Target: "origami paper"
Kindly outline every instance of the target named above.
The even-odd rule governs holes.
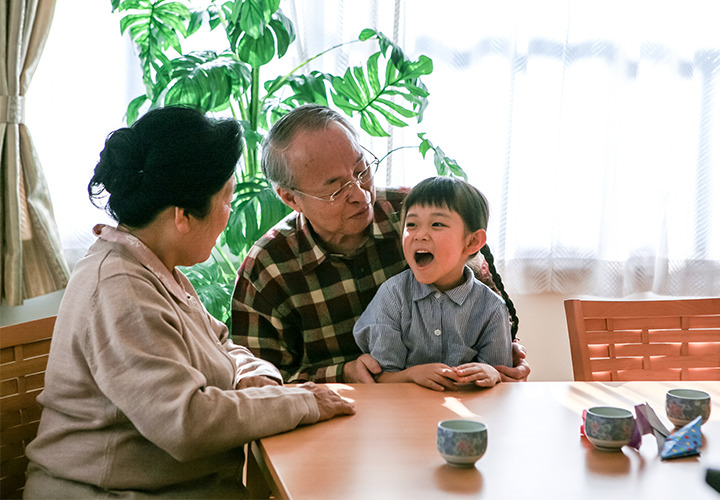
[[[658,453],[661,453],[665,443],[666,438],[670,435],[670,432],[664,425],[657,416],[654,410],[647,404],[640,404],[635,406],[636,416],[636,428],[638,436],[633,435],[630,445],[637,449],[639,449],[643,435],[650,434],[654,435],[656,439],[658,447]]]
[[[667,437],[660,455],[663,460],[691,456],[699,455],[702,442],[701,426],[702,422],[702,417],[698,416],[689,423],[674,433]]]

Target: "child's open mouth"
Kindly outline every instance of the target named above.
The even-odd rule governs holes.
[[[434,255],[427,251],[422,250],[416,252],[414,257],[416,262],[419,267],[424,267],[430,264],[434,259]]]

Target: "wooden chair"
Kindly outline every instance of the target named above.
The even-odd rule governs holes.
[[[25,455],[25,446],[36,436],[42,408],[36,402],[36,398],[44,386],[44,376],[47,364],[50,344],[56,317],[52,316],[42,319],[0,328],[0,494],[0,498],[21,498],[26,479],[26,472],[28,461]]]
[[[566,300],[565,306],[575,381],[682,380],[720,380],[720,298],[707,299],[664,300],[660,301],[612,301]]]

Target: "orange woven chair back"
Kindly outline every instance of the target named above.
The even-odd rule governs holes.
[[[720,380],[720,298],[650,301],[615,301],[565,300],[565,307],[575,381],[704,380]]]
[[[25,455],[25,446],[36,436],[41,412],[41,408],[36,402],[37,395],[42,391],[53,329],[56,316],[0,328],[0,499],[21,498],[26,479],[26,472],[28,461]]]

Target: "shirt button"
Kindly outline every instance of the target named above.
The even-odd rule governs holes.
[[[439,292],[435,292],[434,297],[435,295],[435,298],[439,299],[442,295],[442,293],[438,291]]]
[[[441,335],[441,331],[440,329],[436,329],[434,332],[434,333],[436,336],[440,336]]]

